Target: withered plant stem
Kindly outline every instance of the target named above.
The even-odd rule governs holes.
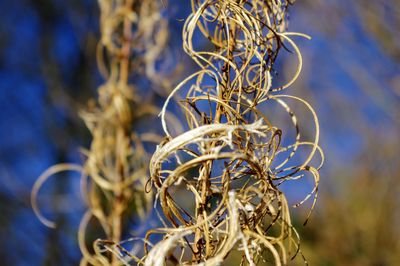
[[[164,91],[167,83],[161,73],[159,65],[168,37],[168,23],[161,13],[161,3],[151,0],[98,0],[100,11],[100,28],[101,38],[98,43],[97,56],[98,67],[105,81],[98,89],[98,98],[91,101],[87,109],[81,111],[80,114],[92,136],[90,148],[82,151],[87,158],[84,165],[59,164],[50,168],[39,177],[32,190],[32,203],[34,211],[42,222],[49,227],[55,227],[55,223],[47,219],[41,214],[36,202],[39,189],[48,178],[60,172],[71,170],[82,173],[81,192],[89,207],[81,221],[78,232],[78,241],[83,257],[80,265],[108,265],[115,266],[127,263],[125,259],[140,261],[135,255],[124,249],[120,244],[127,240],[122,240],[128,215],[138,223],[150,215],[154,194],[145,192],[148,155],[141,141],[156,142],[161,138],[150,134],[144,137],[133,130],[133,122],[137,122],[144,116],[156,116],[158,109],[149,103],[142,101],[136,87],[141,82],[130,80],[132,76],[141,80],[148,80],[153,84],[158,84],[158,92]],[[99,224],[107,239],[98,239],[90,244],[86,238],[86,233],[93,220]],[[95,251],[91,252],[88,245]]]
[[[128,81],[130,69],[131,42],[132,38],[132,24],[129,18],[125,17],[123,23],[123,32],[122,41],[121,58],[119,64],[119,79],[117,88],[124,88],[128,87]],[[122,213],[125,209],[122,197],[124,197],[123,192],[123,188],[120,188],[115,191],[115,196],[114,205],[112,209],[112,233],[111,238],[114,243],[121,243],[122,227]],[[122,139],[116,143],[123,143],[130,142],[130,135],[129,128],[132,122],[130,119],[124,120],[125,124],[120,124],[117,130],[117,137]],[[116,165],[118,173],[118,177],[117,184],[123,184],[124,180],[124,174],[127,166],[124,162],[125,158],[117,152]],[[133,0],[125,0],[125,8],[127,12],[131,12],[134,2]],[[119,258],[113,253],[111,264],[112,266],[116,266],[120,264]]]
[[[158,191],[158,199],[164,217],[160,216],[166,228],[148,230],[146,237],[147,241],[154,234],[164,234],[164,239],[148,252],[146,243],[145,250],[148,255],[145,260],[145,266],[162,265],[168,262],[181,265],[220,265],[231,252],[239,252],[242,256],[241,265],[255,265],[265,260],[267,251],[277,266],[285,264],[300,252],[299,236],[292,224],[286,195],[279,189],[282,183],[312,177],[315,186],[296,207],[313,197],[313,202],[309,214],[314,207],[317,197],[319,178],[318,172],[324,159],[319,145],[319,129],[317,116],[311,106],[299,97],[279,94],[295,82],[302,68],[302,59],[300,51],[291,36],[309,37],[303,34],[287,32],[287,9],[291,2],[284,0],[191,0],[192,12],[186,20],[183,31],[183,49],[198,65],[201,69],[180,82],[167,98],[161,113],[162,125],[167,138],[157,149],[150,162],[150,171],[152,183]],[[291,47],[298,59],[298,66],[294,75],[283,85],[273,87],[273,66],[280,49]],[[181,105],[189,130],[179,135],[169,133],[166,111],[171,102],[179,92],[187,94]],[[297,116],[286,101],[299,102],[310,112],[313,118],[315,133],[312,141],[302,141]],[[271,103],[278,105],[290,117],[293,134],[274,125],[263,107]],[[214,49],[203,51],[194,44],[196,33],[201,33]],[[304,160],[294,160],[299,148],[312,147]],[[175,191],[183,186],[191,193],[183,199]],[[313,158],[318,152],[321,162],[315,166]]]

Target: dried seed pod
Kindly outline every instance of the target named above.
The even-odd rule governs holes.
[[[150,230],[147,236],[148,241],[153,234],[164,234],[164,240],[157,244],[146,259],[146,265],[161,265],[166,261],[183,265],[218,265],[233,251],[242,252],[242,263],[254,265],[265,259],[263,251],[267,250],[277,266],[285,263],[299,252],[299,238],[292,225],[286,196],[279,187],[287,181],[303,179],[307,173],[312,175],[315,184],[314,188],[298,205],[314,195],[313,208],[315,203],[319,179],[318,171],[323,161],[322,150],[318,147],[319,135],[318,119],[312,107],[305,101],[297,97],[277,93],[292,85],[299,75],[302,65],[301,53],[291,37],[295,35],[309,37],[301,34],[286,32],[286,14],[289,3],[285,1],[229,0],[220,1],[206,0],[192,0],[192,13],[186,20],[183,32],[183,49],[199,65],[200,70],[181,82],[170,94],[160,114],[167,141],[158,147],[150,162],[151,180],[155,187],[166,227]],[[299,64],[294,76],[283,85],[273,87],[272,76],[275,61],[281,48],[295,50]],[[169,103],[179,93],[187,93],[181,105],[189,130],[177,136],[170,134],[166,114]],[[297,101],[310,111],[315,125],[315,136],[312,142],[302,140],[297,118],[289,105],[289,101]],[[290,135],[273,125],[261,107],[273,103],[281,107],[290,115],[295,133],[294,139],[288,139]],[[203,51],[196,47],[193,37],[199,32],[211,42],[215,49],[211,51]],[[311,146],[311,150],[302,162],[293,158],[299,149]],[[316,153],[321,153],[321,163],[315,167],[313,158]]]
[[[132,258],[136,258],[128,252],[116,251],[115,247],[120,247],[124,231],[125,221],[132,211],[136,218],[144,220],[152,210],[153,195],[145,192],[145,185],[147,181],[147,166],[149,157],[142,144],[140,137],[131,131],[133,122],[139,120],[141,116],[149,113],[154,114],[155,107],[142,102],[135,85],[129,79],[145,72],[146,78],[158,86],[164,81],[156,66],[166,45],[168,35],[167,22],[161,15],[161,3],[150,0],[99,0],[101,39],[99,43],[97,57],[100,70],[106,81],[98,90],[99,94],[98,103],[93,104],[89,109],[81,112],[81,116],[93,136],[91,147],[83,153],[87,158],[83,167],[63,164],[51,168],[40,177],[32,192],[32,202],[35,210],[39,217],[46,225],[55,226],[42,216],[35,202],[37,193],[45,180],[50,176],[60,171],[75,170],[82,172],[82,191],[89,208],[81,222],[78,239],[83,256],[82,265],[120,265],[120,258],[128,254]],[[101,226],[108,240],[99,240],[94,243],[94,254],[88,251],[85,238],[87,227],[92,219],[97,221]]]

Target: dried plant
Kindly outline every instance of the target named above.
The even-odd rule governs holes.
[[[185,51],[199,66],[200,70],[181,82],[171,93],[165,103],[160,116],[166,137],[164,142],[159,145],[150,162],[151,181],[157,192],[156,197],[162,212],[161,219],[166,227],[147,231],[147,241],[155,234],[163,234],[163,239],[144,257],[145,265],[162,265],[170,263],[177,265],[220,265],[233,250],[242,253],[241,265],[255,265],[265,260],[272,260],[277,265],[285,264],[299,252],[299,238],[291,222],[290,210],[286,196],[279,187],[287,181],[298,181],[310,175],[314,181],[314,188],[296,207],[313,197],[310,214],[317,198],[319,178],[318,171],[323,163],[323,154],[318,145],[319,137],[318,119],[312,107],[301,98],[280,93],[293,84],[299,75],[302,65],[301,53],[292,38],[296,36],[309,37],[303,34],[286,31],[288,1],[281,0],[273,1],[249,0],[192,0],[192,13],[185,22],[183,33],[183,46]],[[272,79],[275,61],[281,49],[293,50],[298,59],[298,67],[294,76],[285,85],[273,86]],[[187,93],[181,104],[189,131],[175,137],[170,133],[165,114],[170,103],[181,92]],[[314,120],[315,132],[313,141],[302,141],[297,118],[289,105],[290,101],[299,102],[310,112]],[[292,139],[288,139],[290,135],[273,125],[267,115],[262,112],[262,106],[275,103],[291,117],[296,136]],[[209,40],[215,49],[211,51],[198,50],[193,40],[200,33]],[[304,147],[310,151],[303,161],[295,160],[295,156]],[[321,163],[315,164],[314,155],[320,152]]]
[[[81,112],[81,116],[89,129],[93,137],[90,149],[83,152],[87,158],[84,166],[69,164],[62,164],[51,167],[36,182],[32,191],[32,205],[37,215],[44,224],[50,227],[55,227],[55,223],[47,219],[42,215],[36,202],[38,192],[45,181],[51,176],[62,171],[77,171],[82,173],[82,193],[89,207],[81,222],[78,238],[80,247],[83,254],[82,265],[120,265],[119,257],[124,256],[107,248],[106,242],[117,246],[122,240],[126,217],[133,211],[138,217],[145,218],[152,208],[152,194],[144,192],[147,179],[147,166],[149,157],[143,147],[140,137],[132,131],[132,123],[148,112],[152,114],[157,112],[155,108],[142,103],[136,85],[131,84],[130,77],[134,77],[145,73],[146,78],[162,87],[165,82],[157,68],[161,55],[165,48],[168,35],[167,22],[160,13],[161,3],[150,0],[99,0],[101,15],[100,19],[101,35],[101,40],[98,46],[98,58],[99,68],[106,81],[98,90],[99,95],[98,102],[92,101],[87,110]],[[86,233],[88,224],[93,219],[97,220],[106,234],[107,240],[99,240],[94,243],[94,255],[87,246]]]
[[[166,138],[158,147],[150,161],[150,181],[157,191],[156,197],[163,215],[164,228],[149,230],[144,240],[146,255],[140,259],[122,247],[122,218],[132,205],[139,216],[144,217],[151,207],[152,194],[145,194],[146,154],[137,135],[131,133],[131,124],[139,115],[131,111],[141,103],[135,87],[129,84],[130,70],[138,71],[144,64],[147,77],[161,86],[169,86],[157,73],[157,62],[165,43],[165,23],[159,12],[159,4],[153,1],[104,1],[100,1],[102,38],[98,51],[99,68],[108,81],[99,88],[99,102],[92,105],[82,116],[93,136],[92,148],[85,152],[87,160],[83,168],[76,165],[63,164],[52,167],[39,178],[32,192],[33,208],[45,224],[54,227],[53,223],[42,216],[35,200],[41,186],[49,176],[61,171],[74,170],[84,173],[82,189],[90,207],[83,218],[79,232],[80,245],[84,256],[81,264],[106,265],[129,264],[132,260],[139,264],[161,265],[167,262],[177,264],[219,265],[235,250],[242,254],[241,264],[254,265],[262,261],[272,259],[276,265],[286,264],[290,258],[296,256],[300,251],[299,237],[291,222],[290,209],[286,196],[280,188],[287,181],[297,181],[311,175],[314,181],[314,188],[296,207],[313,197],[310,215],[317,198],[319,178],[318,171],[323,163],[323,154],[318,145],[319,137],[318,119],[312,107],[301,98],[280,93],[295,82],[300,73],[302,65],[301,53],[292,38],[296,36],[309,37],[303,34],[286,31],[288,1],[234,0],[192,0],[192,13],[186,21],[183,34],[183,49],[199,65],[200,70],[181,82],[169,95],[160,114]],[[298,67],[294,76],[285,84],[273,87],[272,76],[275,61],[281,49],[294,50],[298,60]],[[189,130],[181,135],[171,135],[166,116],[169,103],[182,91],[186,91],[185,101],[180,102]],[[272,124],[261,108],[270,103],[278,104],[290,117],[296,134],[294,139],[287,139],[288,134]],[[289,105],[290,100],[300,102],[313,116],[315,127],[314,141],[304,141],[301,137],[297,118]],[[86,227],[92,218],[98,219],[108,239],[94,242],[95,255],[90,253],[85,244]],[[212,51],[198,51],[192,39],[199,32],[216,48]],[[151,237],[155,234],[164,234],[163,239],[148,252]],[[309,147],[309,153],[303,161],[293,160],[303,147]],[[190,193],[183,199],[179,198],[182,187]],[[320,153],[320,163],[316,165],[313,159],[316,153]]]

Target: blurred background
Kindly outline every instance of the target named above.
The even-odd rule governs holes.
[[[298,0],[290,10],[290,30],[306,33],[312,36],[312,41],[297,39],[304,57],[304,67],[301,77],[290,91],[308,100],[316,109],[320,119],[322,134],[321,144],[327,159],[321,174],[318,206],[306,228],[302,225],[307,210],[294,212],[296,224],[302,238],[302,250],[310,265],[400,265],[400,124],[400,0]],[[33,214],[30,203],[30,190],[37,177],[51,165],[62,162],[83,162],[79,147],[89,147],[90,135],[77,113],[91,98],[96,97],[96,88],[103,82],[97,70],[95,50],[99,35],[98,18],[99,12],[96,0],[15,0],[0,2],[0,245],[0,265],[78,265],[81,255],[75,238],[78,225],[85,208],[79,195],[79,176],[72,173],[65,173],[49,180],[41,191],[39,204],[46,207],[46,216],[51,217],[58,225],[56,230],[45,228]],[[170,0],[167,6],[171,34],[170,49],[177,53],[186,70],[181,72],[182,77],[191,71],[193,64],[182,54],[181,44],[182,19],[189,15],[189,4]],[[290,74],[296,62],[291,58],[283,57],[278,75]],[[164,97],[156,95],[153,99],[159,105]],[[301,260],[296,260],[292,265],[301,265]]]

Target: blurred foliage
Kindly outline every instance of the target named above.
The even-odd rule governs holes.
[[[316,103],[325,114],[323,124],[325,140],[325,149],[328,159],[318,210],[308,225],[302,231],[303,251],[311,265],[397,265],[400,261],[400,231],[398,227],[400,220],[400,181],[398,157],[400,150],[399,136],[400,134],[399,75],[400,2],[395,0],[373,1],[354,1],[346,3],[339,1],[310,0],[298,5],[301,9],[298,16],[305,17],[306,22],[320,46],[322,59],[315,56],[320,53],[309,52],[309,58],[305,57],[305,62],[310,62],[309,70],[301,86],[314,88],[311,93],[315,98]]]
[[[81,255],[77,246],[75,231],[78,220],[73,216],[83,210],[81,200],[76,197],[77,179],[69,175],[59,175],[48,187],[48,196],[41,198],[41,204],[55,211],[53,217],[59,225],[58,230],[47,230],[37,220],[32,212],[29,196],[32,185],[40,173],[51,164],[61,161],[80,161],[78,147],[88,141],[89,135],[78,116],[77,111],[94,91],[97,78],[95,67],[95,47],[97,40],[98,7],[96,1],[65,1],[41,0],[36,1],[18,0],[16,1],[0,1],[0,15],[1,19],[0,36],[0,102],[1,106],[0,121],[0,213],[1,232],[0,236],[2,265],[76,265]]]
[[[384,140],[379,143],[379,150],[371,138],[370,144],[354,162],[355,166],[350,169],[338,169],[333,176],[336,180],[338,188],[337,193],[329,192],[323,193],[318,213],[304,230],[303,235],[303,250],[309,260],[310,265],[397,265],[400,258],[400,230],[398,226],[400,222],[400,181],[398,159],[398,151],[399,141]]]

